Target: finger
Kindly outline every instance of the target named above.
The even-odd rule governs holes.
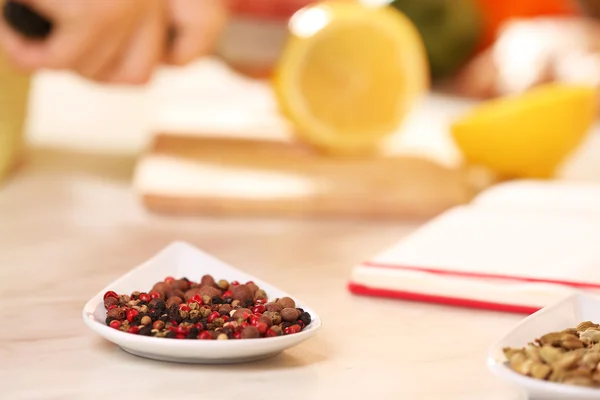
[[[227,14],[226,8],[221,0],[172,0],[169,2],[170,8],[170,12],[176,34],[174,40],[167,56],[166,62],[170,64],[181,65],[185,64],[202,55],[210,53],[220,34],[225,24]]]
[[[103,80],[113,83],[138,84],[145,84],[150,79],[154,69],[158,64],[164,53],[167,34],[165,12],[162,0],[147,0],[152,2],[151,6],[147,8],[136,31],[135,30],[125,49],[125,55],[115,67],[105,73]]]

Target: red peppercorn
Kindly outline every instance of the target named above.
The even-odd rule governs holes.
[[[185,327],[179,326],[174,329],[174,330],[177,335],[187,335],[188,331]]]
[[[199,304],[199,305],[203,305],[204,303],[202,298],[203,297],[198,294],[194,294],[189,301],[190,302],[195,302]]]
[[[222,296],[225,298],[232,297],[232,291],[230,290],[228,290],[224,292]]]
[[[259,305],[260,303],[260,305],[265,304],[267,303],[267,299],[263,298],[258,298],[255,300],[255,304]]]
[[[257,304],[252,310],[253,313],[256,314],[260,314],[262,315],[266,310],[265,306],[261,304]]]
[[[302,330],[305,326],[304,322],[301,320],[297,320],[296,323],[297,324],[299,325]]]
[[[200,323],[198,323],[193,326],[198,329],[200,331],[202,331],[204,328],[202,324]]]
[[[241,332],[239,331],[235,332],[234,331],[233,338],[236,339],[241,339]]]
[[[229,320],[229,316],[225,315],[221,316],[221,318],[225,321],[223,322],[227,322]]]
[[[211,332],[207,331],[203,331],[198,335],[198,339],[205,340],[212,340],[212,336]]]
[[[166,283],[172,283],[175,279],[174,277],[170,276],[169,276],[165,278],[164,281]]]
[[[176,334],[175,338],[178,339],[185,339],[186,337],[186,335],[184,334]]]
[[[139,329],[138,326],[133,326],[129,328],[128,332],[134,334],[135,334],[139,333]]]
[[[139,313],[137,310],[133,309],[129,309],[128,311],[127,309],[126,316],[127,320],[131,323],[139,314]]]
[[[108,307],[107,310],[108,311],[113,310],[111,309],[117,308],[117,305],[112,305]]]
[[[141,293],[139,296],[139,300],[141,301],[148,302],[151,300],[151,296],[149,294],[145,293]]]
[[[118,329],[121,327],[121,322],[117,320],[112,320],[114,321],[111,321],[109,325],[110,325],[111,328]]]
[[[254,284],[254,282],[252,281],[248,281],[247,280],[246,285],[250,284]]]
[[[179,305],[179,309],[182,311],[189,311],[187,312],[191,311],[191,309],[187,304],[183,303]]]
[[[109,297],[113,297],[117,299],[119,298],[118,294],[113,291],[108,291],[104,294],[103,299],[104,300],[105,300]]]
[[[288,334],[294,334],[300,332],[300,326],[296,324],[294,324],[284,329],[284,333],[287,335]]]
[[[151,294],[150,295],[151,299],[161,298],[161,297],[160,293],[156,292],[157,291],[153,291],[149,293]]]
[[[275,330],[270,329],[269,328],[266,332],[265,336],[268,337],[275,337],[279,335],[274,331]]]
[[[255,325],[261,335],[265,334],[267,332],[268,328],[267,324],[263,322],[259,322]]]
[[[171,323],[171,325],[176,327],[177,325],[178,327],[178,323],[174,320],[172,320]]]
[[[249,321],[250,325],[257,326],[255,325],[259,322],[259,318],[253,315],[249,318],[248,323]]]
[[[232,281],[231,283],[230,281],[230,286],[238,286],[240,283],[237,281]]]
[[[208,323],[212,323],[214,320],[215,319],[220,317],[220,316],[219,312],[215,311],[214,311],[208,316],[207,321]]]
[[[240,325],[242,329],[247,327],[248,326],[249,326],[248,322],[244,322]]]

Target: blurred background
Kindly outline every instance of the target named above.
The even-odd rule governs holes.
[[[431,216],[457,204],[468,202],[475,194],[497,182],[509,179],[543,179],[600,180],[600,142],[596,127],[596,90],[600,77],[600,3],[592,0],[444,0],[340,1],[352,5],[348,10],[306,0],[240,0],[232,3],[230,19],[213,55],[183,68],[161,69],[147,87],[103,87],[68,73],[43,71],[29,79],[1,66],[0,163],[4,186],[17,184],[25,175],[61,169],[105,179],[117,177],[149,212],[182,215],[311,215],[400,218],[411,216]]]

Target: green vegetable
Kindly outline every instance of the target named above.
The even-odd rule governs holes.
[[[430,64],[432,78],[442,78],[450,75],[457,71],[475,52],[483,30],[482,16],[477,4],[472,0],[393,0],[390,5],[405,14],[415,25],[421,35],[425,45]]]

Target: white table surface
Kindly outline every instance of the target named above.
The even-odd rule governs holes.
[[[208,124],[178,95],[181,105],[148,120],[148,104],[169,98],[146,94],[147,89],[109,91],[90,87],[67,75],[50,74],[40,77],[33,102],[30,139],[35,148],[26,167],[0,190],[0,399],[24,399],[83,399],[110,398],[169,399],[184,398],[219,399],[308,399],[517,400],[520,394],[491,376],[485,365],[486,350],[523,316],[462,309],[408,302],[354,297],[345,289],[352,266],[411,232],[424,221],[395,222],[185,218],[169,218],[146,214],[131,189],[130,180],[136,152],[143,146],[150,125],[160,123],[166,126],[188,116],[190,122]],[[185,240],[309,302],[321,315],[325,324],[319,336],[273,359],[253,364],[226,366],[199,366],[162,363],[131,356],[91,333],[81,319],[81,310],[86,300],[111,281],[174,240]],[[572,179],[596,178],[599,146],[587,145],[565,171]],[[162,90],[177,92],[186,86],[165,79]],[[269,108],[268,95],[257,107]],[[243,125],[243,115],[229,123]],[[438,101],[437,115],[445,115]]]

